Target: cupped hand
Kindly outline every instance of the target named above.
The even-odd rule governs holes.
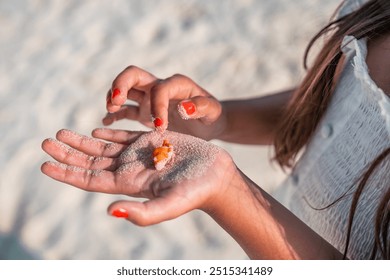
[[[41,169],[43,173],[56,180],[69,184],[86,191],[101,192],[113,194],[123,194],[135,197],[142,197],[148,199],[142,202],[138,201],[118,201],[109,206],[108,212],[112,215],[125,218],[138,225],[150,225],[174,218],[194,209],[203,209],[212,208],[225,189],[236,168],[229,155],[223,150],[212,144],[200,139],[191,136],[169,131],[162,133],[156,131],[148,132],[133,132],[120,130],[102,129],[97,129],[92,132],[93,137],[84,136],[68,130],[60,130],[57,134],[55,139],[46,139],[42,144],[42,149],[57,161],[45,162]],[[164,139],[168,139],[174,148],[174,156],[162,171],[158,171],[154,168],[152,155],[154,148],[161,145]]]
[[[165,79],[159,79],[150,73],[135,66],[129,66],[116,77],[112,84],[112,88],[108,91],[107,98],[107,109],[108,113],[103,120],[104,125],[109,125],[118,120],[125,119],[135,120],[140,122],[150,128],[155,127],[160,131],[164,131],[169,127],[170,130],[188,134],[208,140],[215,138],[223,131],[226,125],[226,118],[223,114],[221,105],[212,95],[202,88],[189,78],[183,75],[177,74]],[[125,105],[126,100],[131,100],[139,105]]]

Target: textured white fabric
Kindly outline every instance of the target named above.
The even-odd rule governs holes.
[[[351,194],[356,188],[357,182],[370,164],[384,149],[390,147],[390,99],[370,78],[365,60],[367,52],[366,39],[357,40],[347,35],[343,42],[343,52],[346,56],[345,67],[329,107],[324,117],[320,123],[311,142],[309,143],[291,174],[274,195],[280,201],[294,213],[330,243],[342,252],[345,246],[348,218],[352,199],[352,195],[348,195],[334,205],[322,210],[312,209],[326,207],[346,193]],[[386,160],[370,179],[359,201],[358,207],[355,215],[350,244],[347,257],[353,259],[368,259],[373,245],[374,223],[375,211],[384,192],[388,188],[390,180],[390,161]],[[363,1],[350,1],[351,7],[356,8],[356,4]],[[346,13],[345,6],[341,12]]]
[[[366,2],[368,2],[368,0],[346,0],[348,1],[344,1],[338,12],[337,17],[338,18],[348,14],[356,10],[362,5]]]

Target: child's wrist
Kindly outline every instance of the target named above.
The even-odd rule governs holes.
[[[226,101],[220,101],[220,102],[222,109],[221,114],[217,121],[215,125],[216,129],[214,129],[215,134],[213,135],[212,139],[223,140],[229,132],[228,112],[228,106],[226,106]]]
[[[237,167],[229,156],[231,160],[227,165],[222,167],[225,171],[221,176],[220,187],[215,189],[214,193],[210,197],[201,210],[202,210],[216,220],[220,219],[220,215],[227,212],[228,209],[235,209],[231,206],[238,202],[238,198],[247,187],[246,183]]]

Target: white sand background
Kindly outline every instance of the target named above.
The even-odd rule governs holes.
[[[0,259],[246,259],[246,255],[230,236],[201,211],[195,211],[175,220],[144,228],[110,217],[106,213],[106,207],[120,197],[103,194],[87,193],[50,179],[40,173],[40,164],[50,158],[39,148],[43,139],[54,136],[58,129],[67,128],[89,135],[91,130],[102,125],[100,119],[105,115],[105,94],[116,74],[130,64],[138,65],[160,77],[167,77],[178,72],[187,75],[220,99],[251,97],[284,89],[296,85],[303,75],[302,60],[304,48],[311,37],[330,17],[340,0],[244,0],[213,1],[205,0],[137,1],[133,0],[91,1],[0,0],[0,149]],[[272,191],[285,176],[268,161],[272,152],[268,147],[245,146],[216,142],[232,154],[237,164],[248,176],[265,189]],[[140,129],[141,126],[129,121],[121,121],[114,128]]]

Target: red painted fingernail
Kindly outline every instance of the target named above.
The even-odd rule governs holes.
[[[183,101],[182,103],[181,101],[181,106],[184,108],[186,112],[189,116],[195,113],[196,109],[196,108],[194,103],[190,101]]]
[[[161,119],[157,117],[158,118],[155,118],[153,122],[155,126],[155,127],[159,127],[163,125],[163,123],[162,119]]]
[[[126,218],[128,217],[128,213],[126,209],[120,208],[116,209],[114,209],[111,214],[116,217],[119,218]]]
[[[112,98],[114,98],[119,95],[120,95],[120,90],[117,88],[115,88],[112,92]]]

